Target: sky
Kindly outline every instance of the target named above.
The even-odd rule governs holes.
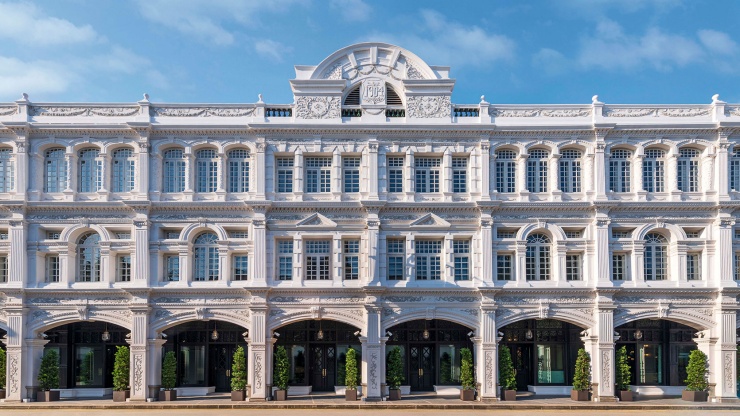
[[[458,104],[478,103],[482,94],[493,104],[589,103],[596,93],[602,102],[624,104],[709,103],[716,92],[723,101],[740,103],[740,0],[723,0],[293,0],[48,0],[26,1],[0,0],[0,102],[12,102],[28,92],[31,102],[136,102],[147,92],[153,102],[192,103],[253,103],[261,93],[266,103],[285,104],[293,102],[289,80],[295,77],[294,65],[316,65],[333,52],[354,43],[373,41],[391,43],[411,51],[430,65],[451,66],[450,77],[457,80],[451,101]]]

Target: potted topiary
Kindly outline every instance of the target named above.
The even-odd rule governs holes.
[[[176,384],[177,364],[175,353],[174,351],[168,351],[165,355],[162,365],[161,384],[163,390],[159,392],[159,401],[175,401],[177,398],[177,391],[175,388]]]
[[[395,347],[389,352],[387,363],[386,378],[386,382],[389,388],[389,400],[401,400],[401,392],[400,388],[401,384],[404,380],[402,359],[401,355],[401,351],[399,347]]]
[[[463,401],[474,401],[475,397],[475,390],[476,386],[473,369],[473,360],[471,350],[468,348],[463,348],[460,350],[461,358],[461,374],[460,372],[461,388],[460,399]]]
[[[60,384],[59,371],[59,357],[57,351],[52,349],[45,352],[42,359],[38,375],[39,390],[37,394],[37,402],[45,402],[58,401],[60,398],[60,391],[51,389],[58,389]]]
[[[357,395],[358,371],[357,364],[356,351],[350,347],[346,353],[345,376],[345,383],[346,387],[345,392],[345,397],[346,401],[357,401]]]
[[[578,350],[573,379],[573,385],[571,393],[571,399],[575,401],[589,401],[589,394],[591,379],[591,372],[590,355],[582,348]]]
[[[616,351],[616,357],[615,361],[616,367],[615,382],[616,392],[620,401],[633,401],[633,393],[630,389],[631,373],[631,369],[627,354],[626,346],[623,346]]]
[[[687,377],[685,381],[686,387],[682,394],[682,399],[686,401],[702,402],[706,402],[708,398],[708,382],[707,378],[708,370],[708,360],[706,354],[699,350],[692,350],[689,356],[688,366],[686,367]]]
[[[231,374],[231,401],[246,401],[247,374],[246,369],[246,363],[245,352],[243,346],[238,346],[234,353]]]
[[[6,351],[0,347],[0,399],[4,399],[6,396]]]
[[[279,401],[283,401],[287,400],[287,394],[289,379],[289,364],[287,352],[284,346],[278,346],[276,350],[275,359],[275,367],[273,380],[273,384],[277,387],[277,391],[275,393],[275,400]]]
[[[517,387],[516,374],[510,350],[507,346],[502,346],[499,347],[498,361],[499,367],[499,384],[503,392],[502,396],[505,401],[515,401],[516,399]]]
[[[124,346],[117,346],[117,348],[114,359],[113,378],[113,402],[125,402],[130,396],[129,384],[130,368],[130,352],[128,347]]]

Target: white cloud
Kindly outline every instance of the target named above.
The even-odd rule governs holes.
[[[41,95],[46,94],[59,93],[67,90],[70,85],[78,79],[77,75],[63,66],[47,61],[35,61],[25,62],[16,58],[0,56],[0,96],[20,97],[20,94],[25,92],[30,94],[32,99],[35,94]]]
[[[138,72],[143,68],[149,67],[151,63],[149,60],[136,54],[129,50],[119,46],[113,46],[109,52],[96,56],[85,63],[86,66],[107,72],[112,72],[130,74],[134,74]]]
[[[548,48],[542,48],[534,55],[532,60],[534,65],[540,70],[549,75],[556,75],[564,73],[569,68],[569,63],[566,57],[558,51]]]
[[[42,10],[31,4],[21,3],[0,3],[0,38],[7,38],[24,45],[37,46],[52,46],[68,44],[89,43],[96,41],[98,37],[97,33],[90,25],[78,26],[67,20],[54,17],[44,16]]]
[[[738,50],[738,44],[730,38],[728,34],[712,30],[700,30],[697,34],[702,44],[711,52],[722,55],[735,55]]]
[[[284,53],[291,52],[292,48],[286,46],[279,42],[273,40],[267,39],[262,39],[254,42],[254,47],[256,52],[261,55],[268,58],[278,62],[282,61]]]
[[[372,14],[372,8],[362,0],[330,0],[331,7],[339,10],[344,19],[351,22],[368,20]]]

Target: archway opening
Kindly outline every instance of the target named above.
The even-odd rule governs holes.
[[[204,395],[211,392],[224,392],[231,391],[231,372],[234,354],[238,346],[242,346],[247,352],[247,343],[243,335],[246,328],[227,322],[211,320],[209,321],[196,321],[179,324],[164,331],[167,341],[164,345],[164,353],[174,350],[177,360],[177,387],[181,388],[183,395]]]
[[[539,320],[531,319],[512,323],[500,329],[503,334],[501,345],[507,346],[511,352],[513,363],[516,370],[517,391],[531,391],[542,394],[568,394],[564,386],[569,386],[572,382],[572,377],[578,350],[584,346],[580,333],[584,329],[563,321],[552,319],[545,319]]]
[[[386,346],[386,361],[391,350],[396,347],[400,348],[405,374],[405,382],[408,386],[409,392],[420,392],[438,390],[437,386],[460,386],[461,355],[460,350],[465,347],[473,350],[473,344],[471,340],[471,329],[460,324],[444,320],[428,320],[422,319],[402,323],[392,327],[388,330],[390,334]]]
[[[289,385],[293,395],[307,394],[316,391],[335,391],[335,387],[344,386],[345,380],[346,352],[352,347],[357,353],[358,366],[361,361],[361,344],[357,333],[359,328],[341,322],[323,319],[324,320],[309,320],[297,322],[278,328],[276,332],[280,334],[274,346],[282,346],[286,348],[290,366]]]

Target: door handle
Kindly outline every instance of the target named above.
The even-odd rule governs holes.
[[[227,370],[226,372],[226,376],[229,377],[231,376],[230,371],[231,370]]]
[[[420,367],[418,372],[420,377],[423,377],[424,372],[425,371],[421,368]]]
[[[325,377],[326,377],[326,370],[324,367],[322,370],[322,376]]]

